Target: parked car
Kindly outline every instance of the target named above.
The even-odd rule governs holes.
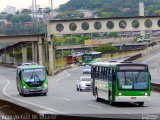
[[[77,91],[90,90],[91,88],[91,84],[92,78],[89,76],[82,76],[76,81],[76,85]]]
[[[91,66],[89,65],[85,65],[83,68],[83,74],[90,74],[91,72]]]

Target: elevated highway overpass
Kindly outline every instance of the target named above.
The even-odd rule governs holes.
[[[37,50],[35,51],[38,51],[38,59],[40,64],[44,64],[43,59],[44,58],[49,62],[50,70],[50,74],[52,74],[55,69],[55,48],[56,50],[55,41],[54,43],[56,34],[57,35],[70,34],[74,35],[76,34],[95,33],[106,32],[108,33],[113,32],[117,32],[136,31],[145,31],[143,32],[150,31],[154,31],[159,30],[160,26],[160,17],[158,16],[137,16],[133,17],[120,17],[104,18],[100,18],[80,19],[60,20],[52,20],[47,23],[47,33],[46,35],[47,39],[45,41],[44,36],[45,35],[25,36],[27,35],[18,36],[16,35],[15,37],[11,36],[10,37],[0,36],[0,40],[5,41],[10,41],[15,40],[16,42],[23,41],[32,41],[39,47],[34,47],[32,48]],[[44,47],[41,46],[45,46],[49,50],[44,50]],[[23,50],[25,55],[26,53],[25,47]],[[49,55],[44,57],[43,56],[44,54]],[[47,41],[47,46],[45,44]]]

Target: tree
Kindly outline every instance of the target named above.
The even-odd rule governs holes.
[[[109,45],[101,45],[93,50],[96,50],[94,51],[102,52],[102,54],[109,53],[113,53],[117,51],[118,49],[116,47]]]
[[[32,17],[30,15],[26,14],[21,14],[20,17],[19,17],[21,22],[23,23],[27,22],[31,22],[32,21]]]
[[[13,14],[8,14],[7,17],[7,21],[11,21],[11,19],[13,16]]]
[[[31,14],[31,10],[27,9],[23,9],[21,13],[24,14]]]
[[[112,32],[108,34],[108,37],[114,38],[118,37],[118,33],[116,32]]]
[[[11,22],[14,23],[19,23],[20,21],[20,20],[19,16],[15,15],[11,17]]]

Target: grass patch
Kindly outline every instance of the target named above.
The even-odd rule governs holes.
[[[56,62],[56,68],[60,68],[66,66],[67,64],[66,63],[66,59],[65,59],[59,58],[61,59],[57,59]]]

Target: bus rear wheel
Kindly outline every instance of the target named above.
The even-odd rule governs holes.
[[[99,96],[98,98],[98,92],[96,87],[95,93],[96,101],[99,102],[100,100]]]
[[[112,107],[114,105],[114,101],[113,103],[112,98],[111,91],[109,91],[109,103]]]

